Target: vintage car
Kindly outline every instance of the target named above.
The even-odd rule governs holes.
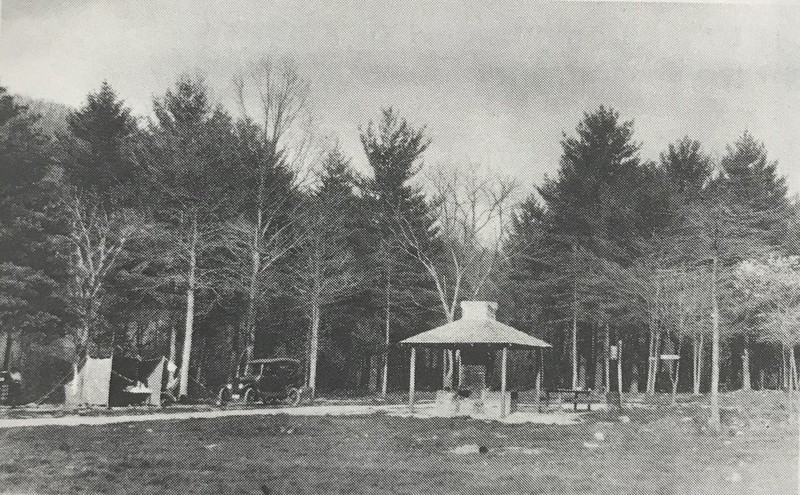
[[[235,379],[233,383],[227,384],[219,391],[218,402],[223,405],[233,400],[240,400],[248,404],[259,402],[266,404],[279,404],[296,405],[300,402],[304,381],[300,360],[288,358],[274,358],[270,359],[256,359],[249,362]]]
[[[7,371],[0,371],[0,405],[16,405],[19,399],[21,384],[21,376],[19,372],[11,372]]]

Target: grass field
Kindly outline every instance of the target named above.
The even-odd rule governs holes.
[[[634,408],[625,412],[631,422],[621,422],[617,414],[595,413],[583,424],[565,426],[543,425],[510,425],[458,418],[418,419],[379,415],[348,417],[298,417],[285,415],[89,426],[20,428],[0,431],[0,492],[15,493],[318,493],[431,493],[512,493],[568,494],[583,493],[626,494],[740,493],[779,494],[797,492],[798,429],[776,405],[756,411],[744,401],[742,409],[725,411],[723,434],[713,435],[703,429],[706,409],[690,404],[675,408]],[[484,452],[474,452],[475,446],[485,446]]]

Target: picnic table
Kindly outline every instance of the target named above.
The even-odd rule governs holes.
[[[590,389],[550,389],[545,392],[546,405],[549,409],[551,395],[555,395],[559,397],[559,401],[562,402],[564,395],[571,395],[573,399],[568,402],[573,402],[575,411],[578,411],[578,403],[583,401],[587,406],[587,411],[591,411],[591,405],[593,401],[591,400],[590,395],[593,391]]]

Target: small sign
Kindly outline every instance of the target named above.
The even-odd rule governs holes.
[[[611,345],[610,348],[610,359],[618,359],[618,346],[616,345]]]

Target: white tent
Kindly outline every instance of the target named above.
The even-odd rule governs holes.
[[[73,380],[65,386],[65,404],[74,406],[86,404],[93,405],[125,405],[133,403],[141,403],[157,406],[161,404],[161,395],[167,361],[164,357],[153,360],[141,360],[119,356],[112,358],[87,358],[79,368],[76,364]]]
[[[109,400],[112,363],[112,358],[94,358],[88,357],[80,368],[75,364],[73,381],[65,386],[65,404],[77,406],[82,404],[99,405],[107,405]]]

